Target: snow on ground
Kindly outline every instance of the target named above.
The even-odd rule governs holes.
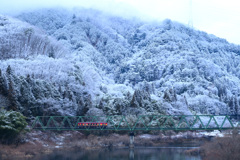
[[[200,136],[204,136],[213,137],[224,137],[225,134],[219,131],[219,130],[215,130],[211,132],[203,131],[199,133],[196,133]]]

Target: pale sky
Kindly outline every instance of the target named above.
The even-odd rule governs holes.
[[[192,16],[193,28],[210,33],[215,35],[219,37],[227,39],[231,43],[240,44],[240,0],[192,0],[192,10],[190,10],[190,0],[0,0],[0,14],[15,14],[25,10],[31,9],[35,9],[47,7],[53,7],[57,6],[70,8],[80,6],[88,8],[93,8],[101,10],[122,16],[136,16],[145,19],[153,20],[157,20],[161,21],[167,18],[187,25]]]

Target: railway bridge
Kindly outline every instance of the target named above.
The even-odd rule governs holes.
[[[90,131],[99,130],[104,131],[108,130],[119,131],[127,131],[132,132],[137,131],[160,130],[206,130],[224,130],[238,128],[240,127],[240,117],[236,116],[224,115],[138,115],[140,116],[133,115],[127,116],[119,115],[114,116],[36,116],[31,126],[32,129],[43,130],[56,130],[60,131],[65,130],[83,130]],[[99,124],[104,122],[107,126],[103,125],[95,126],[92,124]],[[88,125],[79,127],[79,123],[84,123]]]
[[[113,116],[36,116],[31,126],[35,130],[44,130],[42,131],[51,130],[60,131],[69,130],[78,131],[76,130],[95,131],[129,131],[130,139],[130,147],[133,146],[134,138],[134,132],[139,131],[164,130],[182,131],[213,130],[226,130],[240,128],[240,116],[220,115],[137,115],[126,115],[128,116],[120,115]]]

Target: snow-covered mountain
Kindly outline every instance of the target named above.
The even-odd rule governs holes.
[[[75,9],[71,10],[57,9],[44,9],[31,12],[22,13],[14,18],[0,15],[0,70],[0,102],[2,106],[20,110],[26,115],[112,115],[121,114],[125,115],[148,114],[233,114],[239,113],[240,97],[240,46],[229,43],[225,40],[209,34],[189,28],[182,24],[168,20],[161,22],[146,22],[136,19],[127,19],[106,14],[99,11],[88,9]]]

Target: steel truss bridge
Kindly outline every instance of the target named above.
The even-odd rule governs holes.
[[[174,130],[178,131],[183,130],[224,130],[233,129],[237,128],[240,129],[240,121],[237,116],[221,115],[149,115],[133,116],[135,115],[127,116],[122,116],[119,115],[115,116],[37,116],[34,120],[31,125],[32,129],[39,130],[54,130],[58,131],[71,130],[79,130],[92,131],[96,130],[105,131],[107,130],[112,131],[128,131],[132,132],[137,131],[163,130]],[[86,126],[78,127],[78,123],[107,123],[107,126],[94,126],[94,127],[90,125]]]

